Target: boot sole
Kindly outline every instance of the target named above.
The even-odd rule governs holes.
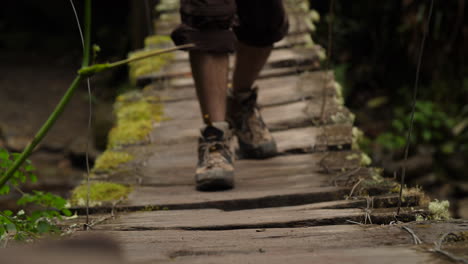
[[[275,141],[272,141],[261,144],[260,145],[256,147],[252,147],[251,145],[246,144],[239,141],[239,155],[241,158],[250,159],[263,159],[272,157],[277,155],[278,151],[277,150],[277,146]]]
[[[196,175],[196,189],[200,191],[219,191],[231,189],[234,187],[234,171],[218,170],[212,170],[204,174]]]

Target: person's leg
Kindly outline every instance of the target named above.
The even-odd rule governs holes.
[[[251,89],[259,73],[266,62],[271,52],[274,43],[282,39],[288,31],[288,22],[282,0],[268,0],[270,1],[254,0],[246,1],[240,0],[236,0],[239,23],[234,29],[238,40],[236,47],[236,63],[233,78],[233,86],[234,92],[239,91],[247,91]]]
[[[259,47],[247,45],[237,41],[236,50],[236,60],[232,83],[233,89],[233,93],[241,92],[245,92],[251,90],[255,81],[258,77],[259,73],[265,64],[272,50],[272,46]]]
[[[203,118],[205,124],[210,124],[214,122],[220,122],[225,121],[226,105],[226,92],[228,80],[228,74],[229,60],[228,53],[212,53],[201,51],[190,51],[190,60],[193,76]]]
[[[239,151],[242,157],[247,158],[266,158],[276,155],[277,151],[276,143],[260,115],[260,111],[257,105],[258,89],[253,87],[253,85],[270,54],[274,43],[282,38],[286,34],[288,27],[287,19],[283,5],[281,0],[271,0],[267,1],[257,0],[246,1],[240,0],[236,0],[238,9],[239,25],[234,28],[236,34],[238,39],[235,70],[234,70],[232,94],[228,95],[227,118],[232,126],[239,143]]]
[[[172,32],[171,36],[176,45],[194,43],[195,47],[189,51],[190,63],[202,114],[205,125],[201,128],[198,147],[198,162],[195,174],[196,186],[198,190],[209,190],[214,191],[232,188],[234,183],[233,155],[230,148],[231,131],[228,124],[225,120],[226,104],[226,93],[228,77],[228,54],[234,51],[235,37],[230,29],[235,15],[235,0],[182,0],[180,9],[182,24]]]

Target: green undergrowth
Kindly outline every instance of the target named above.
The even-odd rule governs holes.
[[[163,67],[175,58],[173,53],[166,53],[160,55],[137,61],[133,62],[129,64],[129,76],[131,83],[136,84],[137,78],[143,75],[152,73],[160,71]],[[157,49],[169,47],[172,43],[170,37],[166,36],[161,36],[157,35],[155,36],[151,36],[145,39],[145,49],[137,51],[130,52],[128,56],[129,59],[134,57],[141,56],[145,55]]]
[[[93,170],[93,172],[99,173],[102,172],[107,172],[111,170],[115,169],[119,167],[119,165],[126,163],[133,160],[134,156],[129,154],[125,152],[121,152],[117,151],[107,150],[99,156],[96,160]]]
[[[19,192],[22,196],[15,203],[22,209],[16,210],[8,210],[0,209],[0,241],[5,241],[5,245],[11,239],[22,241],[30,241],[40,238],[44,235],[60,235],[62,231],[58,223],[65,218],[71,217],[71,213],[68,209],[67,201],[63,198],[48,192],[38,191],[32,191],[28,193],[21,190],[22,185],[28,183],[36,183],[37,179],[35,173],[35,169],[29,160],[26,160],[26,164],[22,165],[13,175],[8,184],[0,188],[0,196],[10,194],[12,190],[16,191],[16,196]],[[13,163],[21,154],[15,153],[11,153],[4,149],[0,148],[0,174],[1,176]]]
[[[119,201],[127,198],[129,194],[132,190],[132,187],[126,186],[121,184],[106,182],[91,182],[89,188],[89,205],[93,207],[96,206],[100,206],[106,203],[115,203]],[[87,184],[82,184],[77,187],[72,191],[72,195],[70,199],[70,203],[75,206],[86,206],[86,201],[88,192],[88,188]]]

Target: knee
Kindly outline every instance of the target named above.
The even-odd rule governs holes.
[[[182,0],[180,11],[182,23],[172,32],[171,36],[176,45],[192,43],[196,44],[195,50],[224,53],[225,52],[232,52],[234,48],[235,37],[233,33],[230,29],[232,25],[236,11],[236,6],[234,0]]]

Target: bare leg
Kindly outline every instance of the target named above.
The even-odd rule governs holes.
[[[263,47],[259,47],[251,46],[238,42],[237,44],[236,63],[233,76],[233,86],[234,92],[242,92],[247,91],[252,88],[253,84],[258,77],[259,73],[266,62],[272,50],[272,46]]]
[[[190,51],[190,61],[194,80],[204,122],[208,124],[215,122],[225,121],[226,107],[226,91],[228,79],[229,65],[229,58],[227,53],[224,54],[210,53],[198,51]]]

